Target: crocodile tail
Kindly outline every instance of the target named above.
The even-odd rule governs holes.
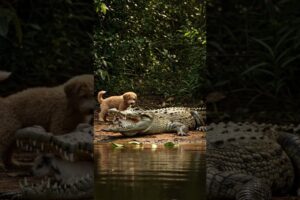
[[[106,91],[101,90],[103,91],[98,92],[98,98],[97,98],[99,103],[101,104],[104,99],[103,98],[103,94],[107,93],[106,92]]]

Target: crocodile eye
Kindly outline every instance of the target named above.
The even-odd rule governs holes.
[[[43,165],[42,164],[38,164],[36,168],[39,169],[43,167]]]
[[[224,141],[220,140],[218,141],[216,141],[215,144],[216,146],[220,146],[224,144]]]

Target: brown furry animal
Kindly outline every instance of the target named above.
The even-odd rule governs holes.
[[[72,78],[62,85],[55,87],[45,87],[33,88],[25,90],[4,98],[0,98],[0,138],[0,154],[2,163],[9,166],[11,159],[11,152],[14,142],[14,134],[18,129],[29,126],[39,125],[45,128],[48,132],[52,132],[54,134],[62,134],[70,132],[75,129],[78,124],[81,123],[91,122],[92,116],[94,111],[95,103],[93,94],[94,84],[94,80],[93,75],[80,75]]]
[[[99,114],[99,121],[106,121],[106,116],[108,109],[112,108],[116,108],[119,110],[126,110],[130,105],[134,105],[136,102],[137,98],[137,94],[133,92],[127,92],[120,96],[112,96],[105,99],[103,99],[103,94],[107,93],[105,92],[107,91],[100,91],[98,94],[98,102],[100,103],[100,107],[101,111]]]

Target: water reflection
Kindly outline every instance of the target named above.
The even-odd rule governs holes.
[[[122,149],[116,149],[112,148],[111,144],[103,144],[99,145],[95,145],[95,152],[97,163],[97,173],[95,192],[96,200],[155,200],[198,200],[205,199],[205,153],[200,145],[192,144],[182,146],[172,149],[161,147],[154,149],[149,148],[139,149],[128,148]]]

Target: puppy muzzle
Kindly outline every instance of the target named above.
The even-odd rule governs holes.
[[[129,100],[128,103],[130,105],[135,105],[135,100]]]

